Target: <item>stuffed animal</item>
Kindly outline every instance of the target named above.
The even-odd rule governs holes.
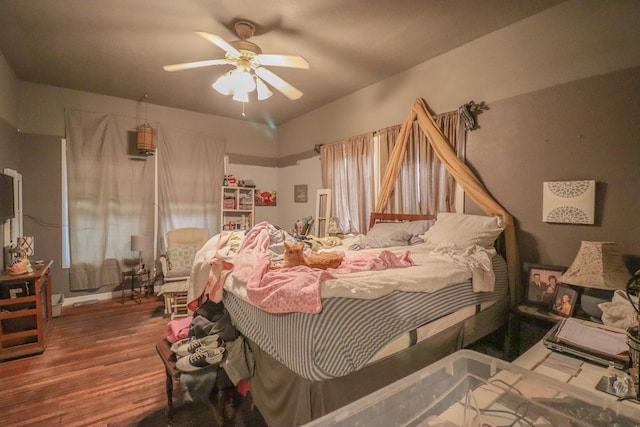
[[[305,265],[311,268],[314,268],[326,270],[328,268],[338,268],[342,261],[342,255],[335,252],[327,252],[315,253],[307,257],[304,256],[304,243],[289,243],[285,241],[284,244],[284,263],[272,265],[269,267],[273,269],[281,268],[294,267],[300,265]]]
[[[8,275],[20,275],[32,272],[31,266],[28,258],[25,257],[14,260],[11,264],[7,269]]]

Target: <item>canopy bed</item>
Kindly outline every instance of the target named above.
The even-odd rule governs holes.
[[[400,133],[401,139],[406,138],[406,128],[416,118],[442,162],[466,193],[487,215],[471,215],[441,212],[436,216],[380,213],[371,215],[371,230],[329,249],[342,255],[344,260],[338,269],[318,270],[303,266],[274,270],[269,266],[282,255],[281,243],[292,237],[272,224],[260,223],[246,233],[225,232],[211,239],[198,253],[191,273],[188,300],[192,310],[205,296],[224,303],[235,325],[249,343],[253,362],[252,375],[248,380],[254,402],[269,425],[301,425],[374,391],[490,334],[506,323],[509,309],[515,302],[519,271],[512,217],[492,198],[472,172],[453,152],[428,112],[424,101],[417,99]],[[402,157],[402,143],[397,143],[381,189],[378,210],[384,208],[397,172],[393,162]]]

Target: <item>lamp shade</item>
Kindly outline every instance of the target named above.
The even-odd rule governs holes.
[[[227,72],[217,79],[212,85],[215,90],[224,95],[232,95],[234,100],[242,102],[249,102],[249,93],[256,90],[256,82],[249,68],[239,66],[235,69]],[[260,100],[265,99],[272,95],[264,83],[262,83],[262,87],[260,87],[259,96]]]
[[[140,154],[149,155],[153,155],[155,151],[156,147],[155,140],[155,130],[146,122],[137,128],[137,149]]]
[[[131,251],[142,251],[145,249],[149,248],[151,245],[151,239],[149,236],[139,235],[132,235],[131,238]]]
[[[17,247],[19,248],[19,252],[23,255],[28,257],[34,255],[34,237],[27,236],[23,237],[17,237]]]
[[[614,242],[600,242],[582,241],[580,248],[576,257],[566,272],[561,276],[559,280],[564,283],[589,288],[612,290],[625,289],[628,280],[630,275]]]
[[[267,99],[273,95],[273,94],[268,87],[262,80],[257,77],[256,76],[256,80],[257,96],[258,100],[263,100]]]

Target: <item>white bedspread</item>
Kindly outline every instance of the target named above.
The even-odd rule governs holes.
[[[396,290],[411,292],[433,292],[453,284],[461,283],[474,278],[474,291],[493,291],[494,276],[491,267],[491,260],[496,252],[492,249],[487,249],[477,246],[461,250],[443,245],[435,246],[424,243],[414,245],[383,248],[399,256],[408,250],[415,265],[406,268],[377,271],[365,271],[340,274],[328,269],[336,279],[324,280],[321,285],[321,298],[341,297],[346,298],[373,299],[387,295]],[[211,258],[215,255],[217,235],[201,249],[196,258],[190,280],[189,298],[199,295],[205,287],[208,277],[205,273],[210,267]],[[246,282],[239,279],[237,274],[229,274],[224,281],[224,289],[247,301],[252,302],[247,295]],[[351,243],[351,239],[345,239],[342,244],[331,249],[344,252],[346,257],[361,257],[363,253],[379,254],[383,249],[368,249],[356,251],[347,250]],[[232,248],[226,245],[216,249],[224,254],[225,261],[234,264],[236,247]]]
[[[385,248],[398,256],[408,249],[415,265],[407,268],[390,270],[361,272],[346,274],[335,274],[336,279],[325,281],[322,286],[322,298],[336,297],[359,298],[369,299],[378,298],[397,290],[409,292],[433,292],[449,285],[463,282],[472,278],[478,280],[482,279],[483,283],[477,289],[474,282],[474,291],[492,291],[496,276],[482,274],[477,270],[487,268],[491,272],[491,258],[496,254],[493,249],[487,250],[477,246],[472,249],[443,251],[442,248],[424,243],[414,245]],[[350,240],[333,250],[343,250],[346,256],[356,256],[363,253],[378,253],[382,249],[369,249],[354,251],[349,251]]]

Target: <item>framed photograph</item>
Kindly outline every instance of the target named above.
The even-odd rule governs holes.
[[[294,185],[294,202],[297,203],[307,203],[307,186],[306,184],[304,185]]]
[[[528,304],[543,306],[549,309],[554,301],[554,297],[558,286],[560,276],[566,271],[566,267],[560,266],[532,264],[525,264],[526,276],[525,274],[526,285],[525,302]]]
[[[275,190],[260,190],[256,189],[254,193],[254,202],[255,206],[277,206],[277,194]]]
[[[560,282],[557,287],[554,297],[551,311],[556,314],[561,316],[570,317],[573,315],[578,298],[578,291]]]

